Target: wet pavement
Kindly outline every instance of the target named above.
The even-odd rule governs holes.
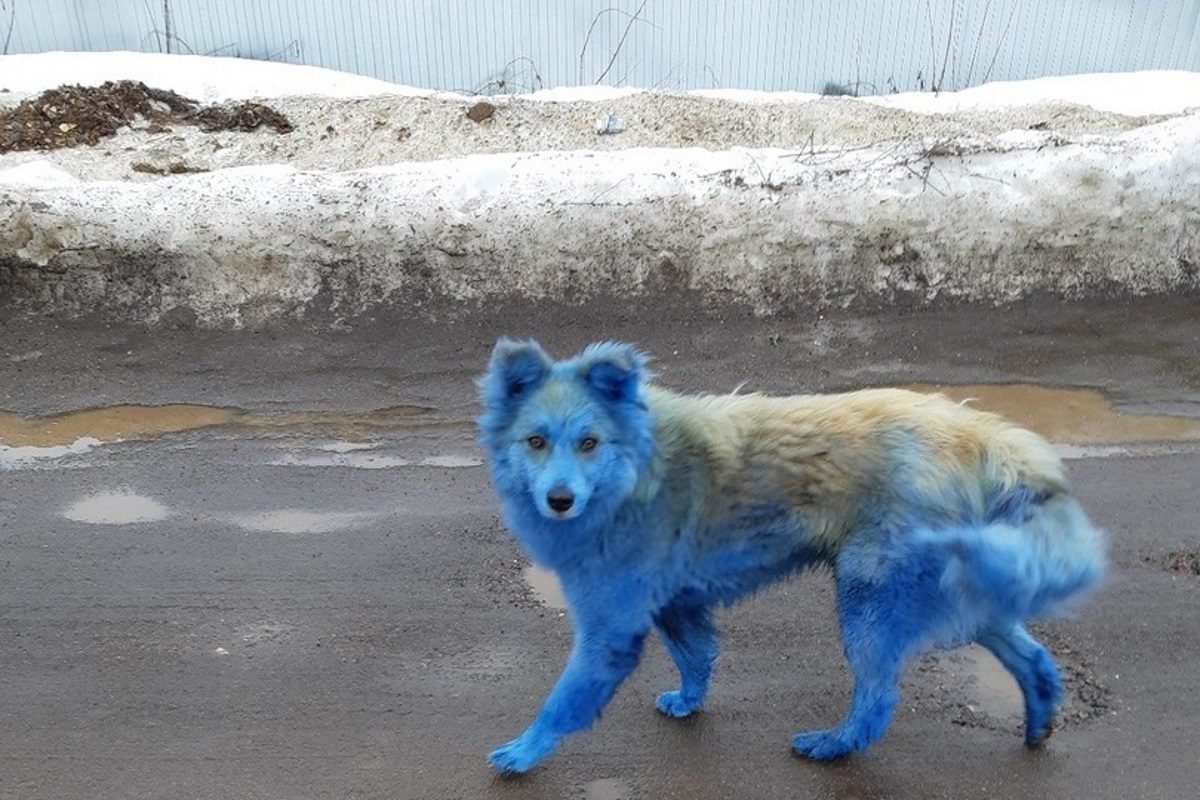
[[[1173,298],[1071,303],[1037,300],[1006,308],[949,307],[910,312],[836,312],[767,319],[680,303],[520,309],[427,322],[390,317],[327,328],[317,323],[238,332],[24,319],[0,322],[0,798],[593,798],[1180,798],[1193,796],[1200,777],[1200,576],[1195,572],[1200,536],[1200,299]],[[1068,458],[1078,492],[1113,540],[1114,576],[1080,617],[1037,628],[1060,661],[1070,691],[1056,732],[1042,752],[1022,748],[1016,687],[989,655],[975,647],[928,655],[909,668],[895,722],[880,746],[834,766],[805,763],[788,754],[791,732],[836,721],[847,705],[848,681],[837,638],[829,576],[818,572],[773,588],[721,615],[726,644],[706,712],[681,724],[653,711],[654,694],[675,681],[668,658],[656,642],[600,722],[524,779],[497,779],[484,764],[485,752],[521,729],[555,676],[569,645],[570,627],[551,577],[532,569],[501,529],[471,428],[474,377],[500,333],[537,336],[557,354],[604,335],[633,339],[652,352],[662,382],[684,389],[796,391],[893,384],[937,389],[1008,414],[1050,437]]]

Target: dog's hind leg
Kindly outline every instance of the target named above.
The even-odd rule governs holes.
[[[702,705],[706,695],[712,670],[718,651],[718,635],[707,606],[685,600],[675,600],[655,615],[655,625],[666,648],[672,657],[680,673],[681,682],[679,690],[661,692],[656,704],[659,711],[669,716],[678,718],[685,717],[698,710]]]
[[[910,551],[894,552],[885,536],[881,541],[867,541],[859,545],[848,544],[836,561],[835,570],[839,612],[845,654],[854,678],[850,710],[840,723],[831,729],[800,732],[792,738],[793,750],[801,756],[818,760],[834,759],[865,748],[884,734],[899,696],[897,686],[905,661],[936,635],[946,623],[950,611],[938,583],[946,562],[935,557]]]
[[[1023,693],[1026,716],[1026,743],[1030,748],[1039,746],[1052,732],[1051,723],[1062,689],[1060,676],[1052,657],[1045,647],[1035,640],[1020,623],[1013,623],[989,629],[979,636],[977,641],[995,655],[1017,681]]]
[[[488,758],[495,769],[505,773],[522,773],[528,771],[551,752],[563,736],[589,727],[612,697],[619,685],[638,664],[646,631],[628,633],[607,629],[582,629],[577,631],[575,643],[567,664],[532,724],[518,737],[494,750]]]

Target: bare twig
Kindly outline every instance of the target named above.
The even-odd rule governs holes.
[[[456,90],[464,94],[475,95],[486,95],[498,92],[504,94],[514,94],[525,91],[530,92],[543,88],[543,80],[535,62],[529,56],[520,56],[507,62],[501,71],[487,78],[479,88],[474,90]],[[523,75],[527,77],[525,82],[517,81]],[[521,64],[525,64],[524,72],[517,67]]]
[[[778,192],[784,188],[783,184],[772,180],[770,174],[764,172],[758,161],[751,154],[746,154],[754,165],[760,176],[760,186],[769,190]]]
[[[8,5],[9,11],[9,20],[3,46],[0,50],[0,54],[8,54],[15,24],[16,4],[16,0],[12,0]]]
[[[578,57],[579,61],[577,75],[577,82],[583,84],[584,57],[595,27],[602,17],[611,13],[634,19],[641,13],[641,8],[633,15],[618,8],[610,7],[600,11],[593,17],[586,33],[585,38]],[[661,27],[648,20],[642,19],[641,22],[661,31]],[[644,1],[642,7],[646,5]]]
[[[997,59],[1003,46],[1016,13],[1016,6],[1015,6],[1010,14],[999,42],[995,50],[987,71],[984,76],[983,83],[987,83],[991,75]]]
[[[637,21],[649,0],[643,0],[636,12],[630,17],[622,34],[614,50],[608,63],[605,68],[596,79],[595,83],[598,84],[604,79],[612,68],[632,28],[633,24]]]
[[[202,54],[206,56],[215,56],[227,52],[232,52],[234,57],[240,57],[240,43],[235,41],[216,47]]]
[[[943,90],[945,73],[949,61],[954,34],[955,13],[957,8],[957,2],[951,2],[950,15],[946,40],[946,45],[940,73],[934,91],[939,92]]]
[[[613,86],[619,87],[623,85],[628,78],[630,73],[639,66],[641,62],[639,61],[628,66],[622,75]]]
[[[172,35],[172,39],[178,44],[183,46],[189,54],[195,54],[195,50],[183,39],[176,35]]]
[[[991,0],[987,0],[984,6],[971,55],[971,59],[969,63],[965,82],[966,86],[970,86],[976,59],[984,31],[986,27],[987,16],[989,12],[991,4]]]
[[[164,33],[165,49],[168,54],[172,52],[171,45],[173,36],[172,29],[170,0],[163,0],[162,5],[162,10]]]
[[[935,35],[935,27],[932,12],[932,6],[930,0],[926,0],[926,5],[930,42],[932,69],[936,71],[937,67],[937,61]],[[918,73],[918,83],[920,84],[921,80],[920,73]],[[935,84],[932,88],[936,93],[937,89]]]
[[[268,55],[265,60],[270,61],[275,61],[281,58],[285,60],[288,56],[290,51],[295,51],[296,57],[300,57],[300,43],[299,39],[293,39],[277,52]]]
[[[673,66],[661,79],[656,82],[652,88],[656,89],[661,88],[674,73],[680,67],[685,63],[686,59],[682,59]]]

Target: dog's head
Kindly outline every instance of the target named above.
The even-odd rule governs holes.
[[[547,520],[569,520],[617,506],[628,498],[652,452],[653,421],[642,394],[646,357],[629,344],[609,342],[594,344],[570,359],[554,362],[536,342],[502,339],[496,344],[487,370],[479,382],[484,412],[479,419],[482,445],[487,449],[493,479],[504,503],[530,505]]]

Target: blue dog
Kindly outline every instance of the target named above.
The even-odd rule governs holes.
[[[626,343],[596,343],[571,359],[554,362],[536,343],[501,339],[479,384],[484,409],[478,424],[505,522],[534,561],[558,573],[576,629],[569,662],[530,727],[490,755],[492,766],[505,773],[524,773],[549,754],[563,736],[589,727],[637,663],[648,631],[655,629],[680,670],[680,688],[659,694],[656,707],[667,716],[686,717],[702,706],[719,646],[711,610],[811,565],[832,565],[845,653],[855,680],[850,710],[836,726],[794,735],[792,749],[803,757],[827,761],[861,749],[883,736],[898,697],[897,684],[904,662],[924,648],[980,642],[1016,677],[1025,698],[1026,742],[1035,747],[1047,734],[1062,687],[1052,656],[1022,627],[1023,620],[1052,612],[1096,583],[1105,571],[1105,543],[1072,496],[1059,458],[1041,438],[998,417],[934,396],[884,389],[825,396],[683,396],[648,383],[643,355]]]

